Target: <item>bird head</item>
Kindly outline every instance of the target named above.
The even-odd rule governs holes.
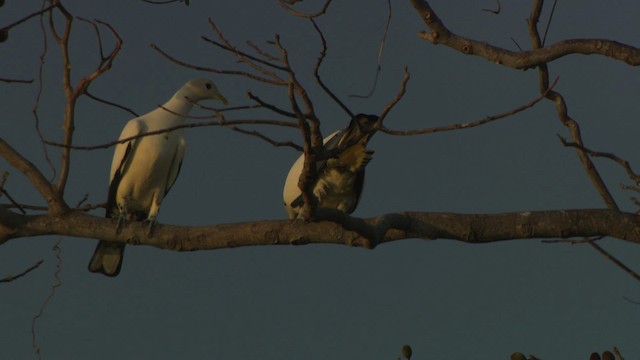
[[[189,99],[196,102],[201,100],[208,99],[218,100],[219,101],[226,105],[228,102],[224,96],[220,94],[215,84],[211,80],[203,78],[198,78],[189,81],[179,90],[177,95],[180,95]]]
[[[377,124],[379,117],[375,115],[357,114],[352,118],[350,123],[347,129],[347,133],[341,142],[344,143],[344,141],[349,141],[353,139],[360,139],[366,136],[366,142],[370,141],[369,140],[377,130]]]

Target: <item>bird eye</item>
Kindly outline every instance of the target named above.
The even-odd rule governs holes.
[[[209,83],[206,83],[206,88],[210,90],[212,87],[213,86]]]

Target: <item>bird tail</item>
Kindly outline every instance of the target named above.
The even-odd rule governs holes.
[[[107,276],[116,277],[119,273],[121,268],[123,256],[124,254],[125,244],[114,242],[100,241],[94,252],[88,267],[91,272],[101,273]]]

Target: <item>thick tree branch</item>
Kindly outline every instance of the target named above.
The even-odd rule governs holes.
[[[517,69],[529,69],[570,54],[582,54],[587,55],[596,54],[622,61],[633,66],[640,66],[640,49],[635,47],[614,41],[602,39],[569,39],[550,45],[522,52],[511,51],[491,45],[485,42],[470,39],[451,32],[444,24],[433,10],[427,1],[421,0],[411,0],[412,4],[426,25],[430,28],[431,32],[421,32],[420,36],[434,44],[441,44],[454,49],[468,55],[474,55],[483,57],[495,63]]]
[[[640,216],[608,209],[563,210],[490,214],[469,214],[412,212],[394,213],[366,219],[344,216],[340,224],[332,221],[307,222],[303,221],[277,220],[193,227],[157,225],[152,238],[147,237],[147,226],[142,222],[134,222],[126,225],[118,235],[115,221],[74,211],[59,215],[20,215],[0,206],[0,243],[19,237],[29,237],[53,234],[146,245],[177,251],[187,251],[261,245],[338,244],[371,248],[384,243],[405,239],[418,238],[427,240],[440,239],[449,239],[472,243],[486,243],[517,239],[558,238],[608,236],[640,244]]]

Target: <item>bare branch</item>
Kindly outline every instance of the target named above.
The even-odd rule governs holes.
[[[368,98],[372,96],[377,86],[378,79],[381,71],[382,54],[383,54],[384,47],[387,37],[390,24],[392,17],[392,13],[391,0],[387,0],[388,12],[387,20],[385,26],[384,32],[380,43],[377,60],[377,66],[372,86],[369,92],[365,95],[352,94],[348,97],[359,98]]]
[[[32,79],[28,80],[16,79],[0,78],[1,83],[2,82],[9,83],[22,83],[29,84],[33,83],[34,80]]]
[[[131,114],[136,117],[140,116],[136,113],[136,112],[129,108],[119,104],[100,98],[90,93],[87,88],[86,90],[85,88],[84,94],[88,96],[90,98],[98,102],[121,109]]]
[[[327,0],[323,6],[318,12],[314,13],[307,14],[299,12],[294,10],[289,6],[296,2],[300,1],[302,0],[278,0],[278,3],[286,10],[291,14],[295,16],[312,19],[321,16],[325,14],[328,9],[329,5],[331,4],[332,0]]]
[[[493,10],[494,9],[489,9],[485,8],[481,9],[483,11],[492,13],[498,15],[500,13],[501,9],[501,5],[500,0],[496,0],[497,4],[497,9]]]
[[[640,281],[640,275],[631,269],[623,263],[618,259],[605,250],[603,248],[593,241],[589,242],[592,246],[594,248],[598,251],[604,256],[615,264],[623,270],[628,274],[637,280]]]
[[[580,149],[588,154],[593,157],[602,157],[607,158],[617,163],[624,168],[629,178],[630,179],[635,182],[636,185],[640,185],[640,175],[636,174],[631,167],[629,161],[620,158],[614,154],[611,153],[594,151],[582,145],[573,142],[569,142],[565,139],[558,135],[563,145],[569,147],[574,147]]]
[[[266,83],[280,86],[285,85],[282,81],[267,78],[243,71],[223,70],[207,67],[194,65],[180,60],[172,56],[154,44],[150,44],[151,48],[155,50],[170,61],[182,66],[196,70],[219,74],[232,75],[237,75],[246,77],[250,79]]]
[[[49,214],[39,215],[21,215],[0,207],[0,243],[16,238],[56,234],[63,236],[98,239],[135,245],[143,244],[176,251],[186,251],[262,245],[336,244],[373,248],[384,243],[406,239],[449,239],[478,244],[519,239],[537,239],[607,236],[640,244],[640,215],[606,209],[559,210],[492,214],[470,214],[415,212],[392,213],[365,219],[345,216],[339,224],[332,221],[303,221],[275,220],[193,227],[166,225],[158,224],[153,237],[148,237],[145,222],[132,222],[123,227],[120,233],[115,231],[117,225],[113,220],[74,211],[58,216]],[[366,233],[370,238],[364,238],[361,233]]]
[[[61,264],[62,264],[61,251],[61,240],[59,239],[55,244],[53,248],[54,253],[56,258],[56,268],[53,275],[54,277],[54,282],[51,288],[50,292],[43,302],[38,312],[32,319],[31,329],[32,337],[32,345],[39,359],[41,358],[41,348],[38,344],[36,338],[36,324],[38,319],[44,314],[44,310],[51,300],[56,293],[56,289],[62,284],[59,275],[62,269]]]
[[[51,5],[44,7],[40,10],[28,15],[21,19],[9,25],[0,28],[0,32],[4,32],[23,23],[36,16],[38,16],[50,11],[51,10],[56,7],[59,6],[58,1],[53,1]]]
[[[555,44],[522,52],[514,52],[485,43],[460,36],[451,32],[433,10],[427,1],[421,0],[410,0],[414,7],[431,32],[420,32],[420,37],[434,44],[442,44],[468,55],[474,55],[486,58],[492,62],[517,69],[528,69],[570,54],[596,54],[622,61],[632,66],[640,66],[640,49],[614,41],[602,39],[572,39],[561,41]]]
[[[323,61],[326,56],[327,48],[327,44],[324,35],[316,23],[312,18],[311,23],[321,39],[322,49],[314,67],[314,75],[318,83],[325,92],[328,95],[344,110],[349,116],[351,119],[354,115],[353,112],[325,85],[321,78],[319,74],[319,70],[321,65]]]
[[[0,155],[13,167],[25,175],[30,181],[36,190],[38,190],[48,204],[51,213],[58,214],[65,212],[69,209],[62,197],[56,190],[50,182],[46,180],[42,173],[30,162],[8,144],[0,137]]]
[[[280,147],[287,146],[295,149],[298,151],[303,151],[303,147],[291,141],[287,141],[283,142],[274,140],[259,132],[254,130],[253,131],[247,130],[242,129],[235,126],[231,126],[227,125],[227,127],[234,131],[247,135],[253,136],[263,140],[267,142],[275,147]]]
[[[393,130],[385,127],[381,127],[381,131],[391,135],[404,136],[408,136],[455,130],[471,128],[486,124],[506,117],[511,116],[530,108],[534,106],[546,97],[547,93],[552,90],[557,83],[559,78],[557,76],[553,83],[540,95],[535,99],[514,109],[499,114],[491,115],[479,120],[465,123],[460,123],[438,127],[414,130]]]
[[[8,178],[10,172],[4,171],[2,175],[2,177],[0,181],[0,198],[3,194],[16,208],[18,208],[22,214],[26,214],[26,212],[23,206],[17,203],[9,193],[5,190],[4,186]]]
[[[98,145],[90,145],[86,146],[74,145],[67,145],[60,143],[45,140],[45,144],[58,147],[65,147],[76,150],[91,150],[104,149],[142,137],[155,135],[169,132],[180,129],[203,127],[218,126],[251,125],[264,125],[281,126],[293,128],[297,128],[299,126],[294,123],[285,121],[265,120],[256,119],[254,120],[231,120],[206,122],[185,124],[145,133]]]
[[[542,45],[543,47],[546,42],[546,39],[550,25],[552,21],[553,15],[554,15],[557,3],[557,0],[554,0],[554,1],[547,23],[544,33],[542,41]]]
[[[386,105],[381,114],[378,121],[378,124],[382,125],[386,117],[393,107],[401,100],[405,93],[408,82],[410,78],[410,74],[406,65],[403,69],[403,79],[399,90],[395,98],[390,102]]]
[[[8,275],[3,278],[0,279],[0,283],[7,283],[12,282],[26,275],[39,267],[43,264],[44,260],[39,260],[33,265],[21,272],[15,275]]]

